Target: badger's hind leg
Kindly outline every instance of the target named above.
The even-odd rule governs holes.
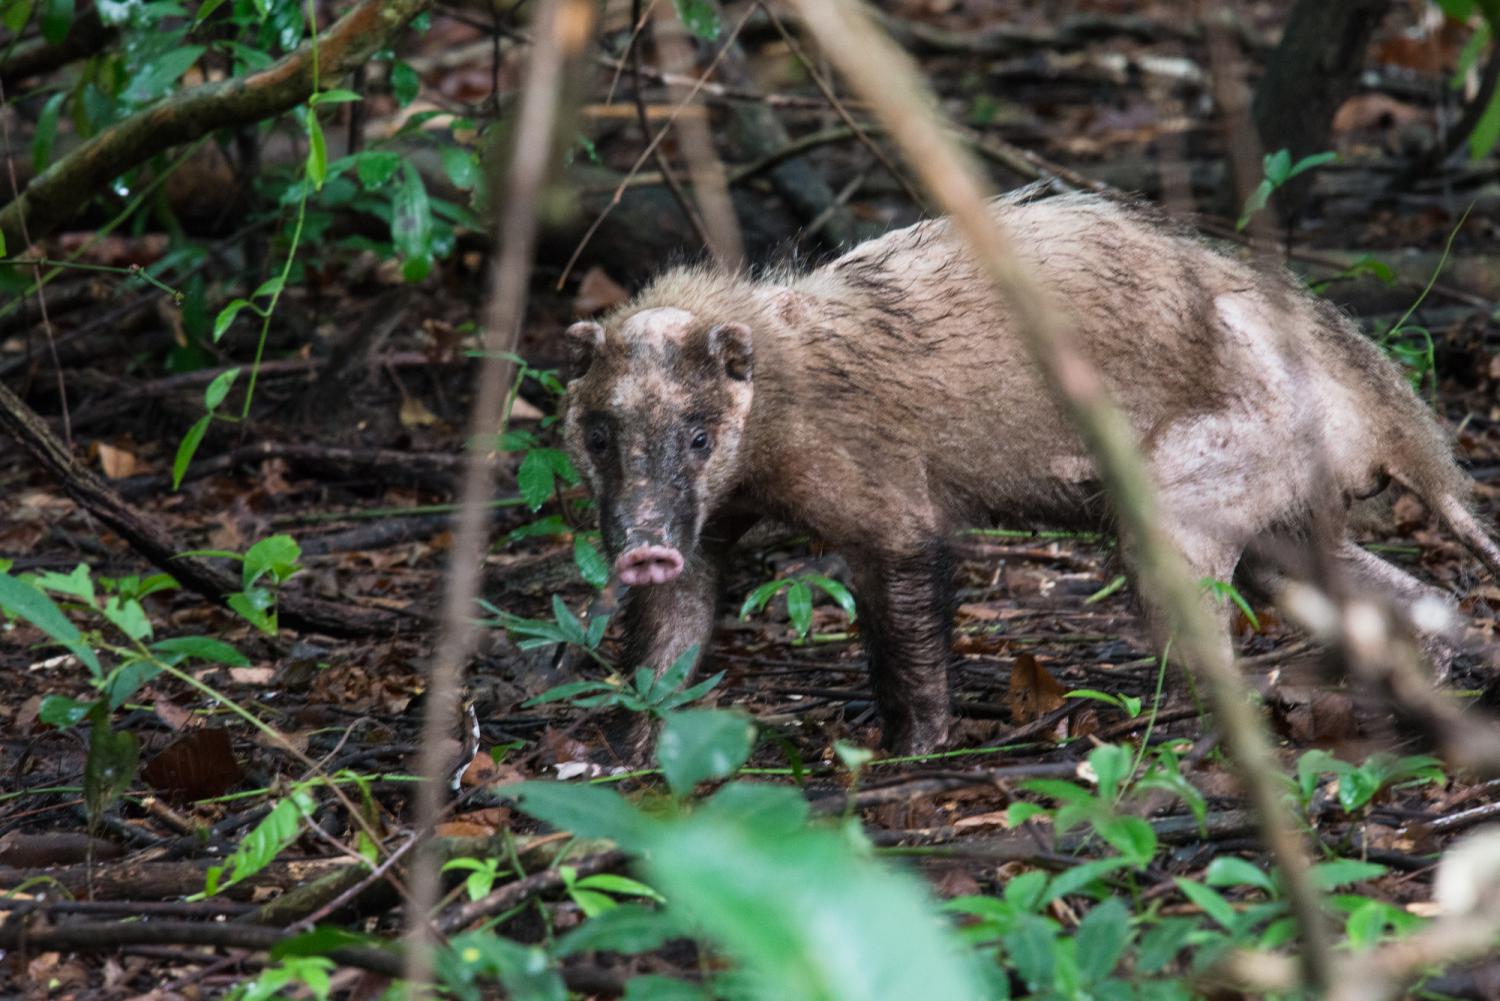
[[[1246,560],[1245,576],[1253,589],[1269,599],[1276,599],[1293,580],[1316,580],[1322,572],[1335,576],[1330,585],[1339,596],[1372,599],[1401,616],[1415,632],[1438,680],[1446,678],[1456,654],[1460,619],[1454,598],[1372,553],[1346,536],[1329,545],[1322,568],[1312,562],[1306,537],[1277,536],[1256,547],[1252,556]]]

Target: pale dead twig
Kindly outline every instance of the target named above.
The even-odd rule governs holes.
[[[1155,523],[1153,490],[1129,424],[1110,402],[1106,387],[1075,345],[1073,332],[1065,314],[1049,305],[1032,282],[1001,228],[993,222],[980,172],[936,120],[935,103],[910,60],[848,0],[792,0],[823,49],[883,121],[914,171],[975,255],[1013,312],[1018,332],[1094,456],[1108,486],[1115,511],[1139,552],[1143,583],[1168,616],[1185,659],[1203,678],[1265,839],[1280,864],[1284,886],[1301,930],[1306,981],[1315,991],[1327,984],[1329,965],[1328,938],[1303,845],[1284,803],[1272,749],[1234,664],[1232,648],[1206,611],[1200,594],[1171,538]]]
[[[516,141],[498,223],[497,245],[484,324],[485,355],[479,374],[469,430],[470,445],[460,496],[460,507],[442,606],[440,637],[429,670],[416,803],[416,833],[422,839],[433,830],[443,797],[449,730],[457,719],[456,704],[462,671],[476,638],[472,618],[487,535],[492,453],[485,440],[500,426],[507,390],[513,378],[512,352],[523,316],[537,226],[536,208],[553,164],[553,137],[567,65],[590,45],[595,7],[591,0],[549,0],[539,9],[537,41],[530,54],[517,122]],[[421,851],[413,858],[406,918],[408,945],[404,974],[415,997],[425,997],[432,956],[429,914],[439,895],[435,860]]]
[[[650,118],[644,96],[640,37],[656,8],[655,0],[642,13],[641,6],[642,0],[632,0],[632,31],[626,45],[632,72],[633,103],[644,142],[650,144],[652,139]],[[658,168],[658,177],[667,187],[686,219],[705,247],[713,248],[713,238],[701,214],[695,207],[672,170],[668,159],[660,145],[652,145],[652,157]],[[615,84],[613,80],[606,101],[611,100]]]
[[[585,232],[564,267],[555,286],[559,289],[563,287],[580,257],[605,219],[620,202],[630,178],[637,173],[665,137],[672,126],[691,103],[730,48],[749,19],[755,8],[751,6],[732,29],[716,56],[698,77],[689,91],[673,110],[667,121],[638,157],[615,190],[611,198]]]
[[[687,161],[695,198],[703,221],[707,246],[718,265],[729,272],[744,266],[744,253],[740,230],[730,195],[723,165],[716,153],[706,116],[683,115],[675,122],[679,145]],[[680,73],[691,69],[694,63],[693,50],[686,36],[686,29],[672,7],[653,19],[653,31],[659,55],[666,69]],[[684,106],[694,102],[690,93],[679,97]]]

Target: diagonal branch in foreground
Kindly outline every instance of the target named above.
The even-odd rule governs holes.
[[[1043,296],[1012,251],[1009,240],[988,209],[989,196],[977,167],[939,122],[935,101],[911,60],[871,20],[865,9],[850,0],[791,0],[822,49],[883,122],[916,175],[975,256],[1015,316],[1019,335],[1098,463],[1122,527],[1131,534],[1141,559],[1142,584],[1168,614],[1180,651],[1204,681],[1266,841],[1280,865],[1284,887],[1301,930],[1303,977],[1313,991],[1327,986],[1331,961],[1328,934],[1305,849],[1284,803],[1271,746],[1235,666],[1232,650],[1205,612],[1200,593],[1172,539],[1159,527],[1154,516],[1154,487],[1140,457],[1130,424],[1111,402],[1106,387],[1076,345],[1070,321]]]
[[[317,37],[316,44],[309,42],[262,70],[242,76],[200,85],[165,99],[98,133],[32,179],[21,196],[0,209],[0,233],[7,248],[23,248],[21,221],[24,217],[31,238],[38,240],[68,220],[114,178],[159,153],[222,128],[256,122],[284,112],[306,101],[312,92],[315,75],[326,85],[364,64],[409,21],[428,7],[431,0],[363,0]]]

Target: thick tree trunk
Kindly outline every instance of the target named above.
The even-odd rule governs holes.
[[[1254,121],[1267,152],[1287,148],[1295,160],[1329,148],[1330,127],[1335,111],[1356,89],[1371,37],[1390,4],[1390,0],[1299,0],[1289,16],[1282,38],[1271,56],[1253,102]],[[1277,196],[1277,205],[1284,216],[1294,213],[1304,199],[1312,178],[1306,173],[1293,180]]]

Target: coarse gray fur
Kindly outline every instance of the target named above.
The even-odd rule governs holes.
[[[564,427],[567,447],[599,500],[605,545],[630,579],[663,581],[631,588],[627,603],[626,663],[664,668],[694,643],[705,649],[713,626],[723,555],[746,526],[764,514],[805,528],[844,553],[851,566],[887,745],[905,752],[929,751],[947,739],[951,569],[946,541],[956,529],[995,523],[1093,527],[1110,522],[1094,463],[1020,343],[1009,311],[943,219],[888,233],[809,273],[752,279],[692,267],[668,272],[602,321],[570,327],[583,374],[569,384]],[[1347,505],[1395,479],[1419,495],[1497,575],[1500,553],[1467,507],[1469,481],[1454,463],[1444,433],[1395,365],[1331,305],[1306,293],[1288,276],[1221,255],[1144,209],[1082,194],[1035,201],[1024,194],[994,201],[993,211],[1044,292],[1071,316],[1082,348],[1135,430],[1158,490],[1158,515],[1197,576],[1229,581],[1245,555],[1264,563],[1276,540],[1334,536],[1332,549],[1356,584],[1408,602],[1437,592],[1347,540]],[[1147,617],[1161,641],[1161,618],[1148,606]],[[1131,540],[1122,538],[1121,554],[1131,569]]]

